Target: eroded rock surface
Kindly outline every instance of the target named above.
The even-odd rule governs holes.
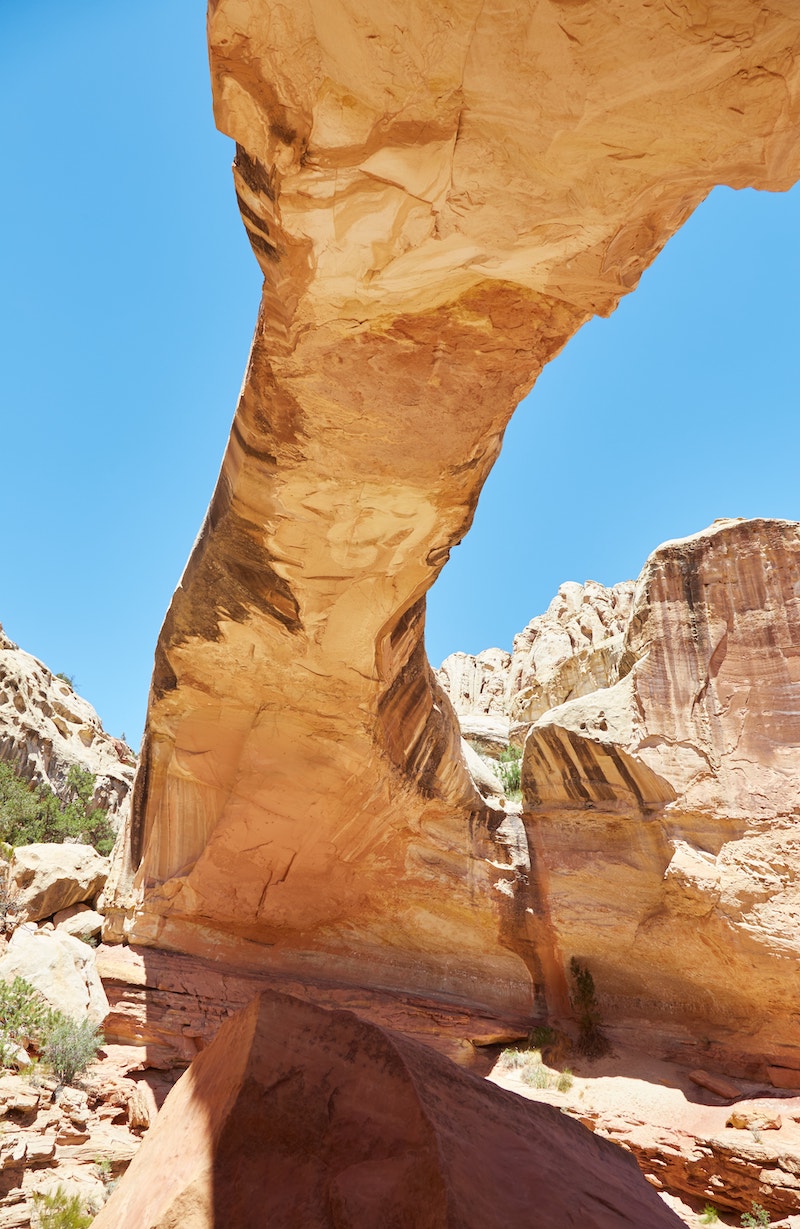
[[[611,1229],[678,1226],[681,1222],[665,1208],[626,1153],[593,1135],[549,1106],[533,1105],[465,1073],[423,1045],[365,1023],[350,1012],[330,1012],[286,996],[266,993],[226,1024],[175,1087],[124,1179],[94,1223],[96,1229],[164,1229],[178,1223],[200,1229],[273,1223],[315,1229],[372,1229],[381,1224],[403,1229],[528,1229],[533,1215],[540,1229],[561,1229],[568,1223]],[[563,1155],[573,1163],[569,1184],[563,1181]]]
[[[105,886],[110,861],[91,846],[81,844],[37,843],[15,847],[8,870],[8,891],[17,920],[37,922],[74,905],[96,900]]]
[[[543,888],[537,913],[541,946],[552,945],[551,1007],[567,1012],[568,989],[563,971],[574,954],[592,968],[607,1021],[633,1035],[646,1029],[649,1044],[703,1038],[707,1051],[743,1072],[766,1074],[766,1065],[800,1070],[794,1017],[799,989],[800,863],[800,525],[788,521],[720,521],[699,535],[662,545],[649,559],[636,587],[615,682],[545,713],[529,730],[523,764],[525,819],[536,876]]]
[[[795,828],[800,810],[800,526],[789,521],[728,521],[684,540],[666,543],[652,554],[635,586],[564,585],[548,610],[519,635],[503,674],[490,654],[449,658],[438,676],[467,710],[464,731],[471,740],[475,713],[504,712],[516,741],[525,743],[523,779],[529,867],[518,859],[510,890],[528,903],[524,923],[544,972],[550,1011],[563,1019],[570,1015],[569,960],[574,954],[593,969],[606,1019],[632,1039],[657,1038],[661,1049],[700,1042],[700,1056],[787,1088],[800,1087],[800,1054],[792,1023],[797,981],[800,846]],[[484,687],[486,662],[496,665]],[[556,706],[540,712],[549,696]]]
[[[0,625],[0,759],[9,763],[27,780],[49,785],[59,796],[65,796],[69,769],[74,765],[91,772],[97,779],[93,802],[106,808],[113,820],[126,810],[135,769],[135,757],[130,746],[106,733],[94,708],[75,692],[71,684],[53,673],[41,662],[22,650],[7,637]]]
[[[543,366],[591,314],[609,312],[715,182],[785,189],[799,174],[800,17],[784,5],[738,6],[456,5],[284,4],[213,0],[208,19],[217,124],[238,142],[235,178],[242,216],[266,282],[251,357],[217,490],[159,640],[144,751],[125,858],[117,862],[109,934],[245,963],[263,963],[356,984],[395,985],[530,1013],[540,973],[508,887],[508,841],[497,840],[498,816],[478,795],[465,768],[454,718],[423,657],[424,594],[467,528],[510,413]]]
[[[534,617],[516,637],[510,654],[500,649],[487,649],[476,655],[454,653],[445,660],[435,675],[454,707],[464,736],[479,750],[492,754],[492,743],[508,744],[510,733],[521,743],[528,725],[553,707],[606,685],[618,675],[624,630],[629,620],[635,582],[626,581],[609,588],[589,580],[585,584],[563,583],[545,614]]]

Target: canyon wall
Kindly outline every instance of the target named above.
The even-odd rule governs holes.
[[[506,720],[523,751],[523,817],[532,867],[515,884],[518,895],[530,894],[524,923],[546,972],[546,996],[551,1017],[571,1017],[568,965],[573,955],[592,969],[606,1022],[618,1038],[676,1053],[701,1046],[704,1063],[719,1061],[783,1085],[800,1087],[800,1055],[795,1016],[800,974],[800,836],[800,524],[775,520],[720,521],[693,537],[665,544],[653,552],[635,586],[563,585],[549,609],[516,638],[504,669],[491,672],[492,698],[481,684],[489,654],[447,660],[438,676],[459,686],[466,733],[488,705]],[[541,697],[552,697],[553,706],[540,712]]]
[[[554,708],[534,723],[525,742],[523,777],[525,820],[533,861],[541,880],[540,941],[553,944],[551,1009],[568,1011],[564,970],[572,954],[589,963],[602,996],[604,1015],[621,1036],[650,1045],[704,1042],[708,1062],[722,1053],[741,1070],[773,1075],[775,1082],[800,1081],[800,1048],[796,1031],[800,946],[797,924],[800,900],[800,524],[759,521],[721,521],[694,537],[664,544],[649,559],[637,583],[616,675],[608,686]]]
[[[514,895],[524,844],[479,792],[466,769],[454,714],[424,659],[425,594],[467,528],[510,415],[546,363],[591,315],[608,313],[715,183],[784,190],[800,175],[800,17],[780,2],[759,6],[524,3],[342,3],[211,0],[209,38],[216,123],[238,143],[233,176],[243,220],[265,278],[251,356],[216,491],[160,635],[132,816],[110,888],[108,937],[349,982],[457,998],[528,1019],[543,976],[520,917],[530,905]]]

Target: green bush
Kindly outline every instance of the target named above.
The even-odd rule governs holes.
[[[0,982],[0,1065],[8,1065],[11,1047],[18,1046],[40,1052],[61,1083],[69,1084],[90,1065],[103,1041],[103,1036],[90,1020],[77,1021],[52,1008],[35,988],[18,976],[10,983]]]
[[[52,1068],[59,1081],[64,1084],[71,1084],[77,1075],[85,1071],[95,1058],[98,1050],[103,1043],[103,1037],[97,1026],[87,1019],[80,1021],[61,1015],[54,1024],[45,1042],[43,1050],[43,1058]]]
[[[96,781],[92,773],[75,765],[70,767],[67,777],[68,798],[62,800],[46,785],[35,786],[19,777],[9,764],[0,762],[0,840],[15,846],[37,843],[60,843],[68,839],[93,845],[103,854],[109,853],[114,844],[115,834],[104,809],[91,805]]]
[[[567,1067],[558,1076],[556,1083],[556,1087],[557,1091],[564,1093],[568,1092],[572,1088],[574,1081],[572,1073]]]
[[[701,1223],[706,1224],[715,1224],[719,1222],[719,1216],[718,1211],[714,1205],[707,1203],[700,1218]]]
[[[42,1049],[59,1017],[37,990],[22,978],[17,977],[11,982],[0,982],[0,1046],[4,1052],[9,1045],[18,1045],[26,1048],[31,1045],[38,1050]]]
[[[75,676],[62,672],[57,672],[54,677],[67,683],[74,692],[75,687]]]
[[[495,765],[495,769],[508,798],[518,801],[522,799],[521,782],[521,772],[522,750],[514,745],[510,745],[501,752]]]
[[[770,1223],[769,1215],[764,1207],[758,1203],[752,1203],[752,1212],[743,1214],[741,1221],[742,1226],[748,1229],[759,1229],[759,1227],[768,1227]]]
[[[35,1224],[38,1229],[88,1229],[94,1217],[87,1214],[78,1195],[71,1196],[61,1185],[55,1191],[45,1194],[37,1193],[33,1194]]]
[[[578,1049],[589,1058],[598,1058],[609,1052],[610,1045],[602,1030],[602,1022],[593,979],[590,970],[573,956],[570,961],[570,972],[573,984],[572,1005],[577,1014],[579,1031]]]

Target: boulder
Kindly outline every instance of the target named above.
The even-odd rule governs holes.
[[[102,930],[104,919],[102,914],[83,905],[78,905],[59,912],[53,919],[55,927],[60,931],[86,942],[98,939]]]
[[[768,1130],[780,1130],[782,1126],[782,1116],[772,1107],[765,1107],[750,1103],[741,1103],[732,1109],[726,1120],[726,1127],[742,1130],[747,1128],[753,1131]]]
[[[305,1229],[526,1229],[563,1229],[567,1223],[601,1229],[677,1229],[682,1223],[658,1198],[629,1155],[548,1106],[529,1102],[468,1074],[423,1045],[366,1023],[349,1011],[328,1011],[278,993],[264,993],[228,1022],[173,1089],[127,1173],[93,1224],[93,1229],[166,1229],[177,1224],[195,1229],[252,1229],[262,1225],[301,1226]]]
[[[92,846],[81,844],[51,844],[43,843],[17,847],[14,851],[10,872],[10,888],[22,920],[39,921],[78,903],[93,901],[100,893],[108,875],[109,859],[98,853]]]
[[[35,932],[24,924],[15,931],[7,948],[0,958],[0,980],[11,982],[16,977],[22,978],[35,987],[54,1008],[75,1019],[82,1019],[87,1016],[99,1025],[109,1011],[107,998],[95,966],[94,950],[87,944],[59,930]]]

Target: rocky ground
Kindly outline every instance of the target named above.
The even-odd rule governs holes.
[[[716,1222],[702,1219],[709,1205],[717,1212],[718,1223],[739,1227],[743,1213],[751,1213],[754,1203],[766,1209],[771,1227],[800,1228],[800,1095],[742,1081],[734,1081],[657,1059],[643,1052],[617,1050],[611,1055],[591,1062],[561,1053],[541,1063],[536,1052],[502,1053],[488,1078],[526,1098],[558,1106],[562,1111],[632,1153],[650,1182],[686,1224],[693,1227]],[[566,1068],[572,1071],[572,1082],[562,1081],[563,1092],[553,1086]],[[696,1082],[701,1079],[734,1096],[722,1097]]]

